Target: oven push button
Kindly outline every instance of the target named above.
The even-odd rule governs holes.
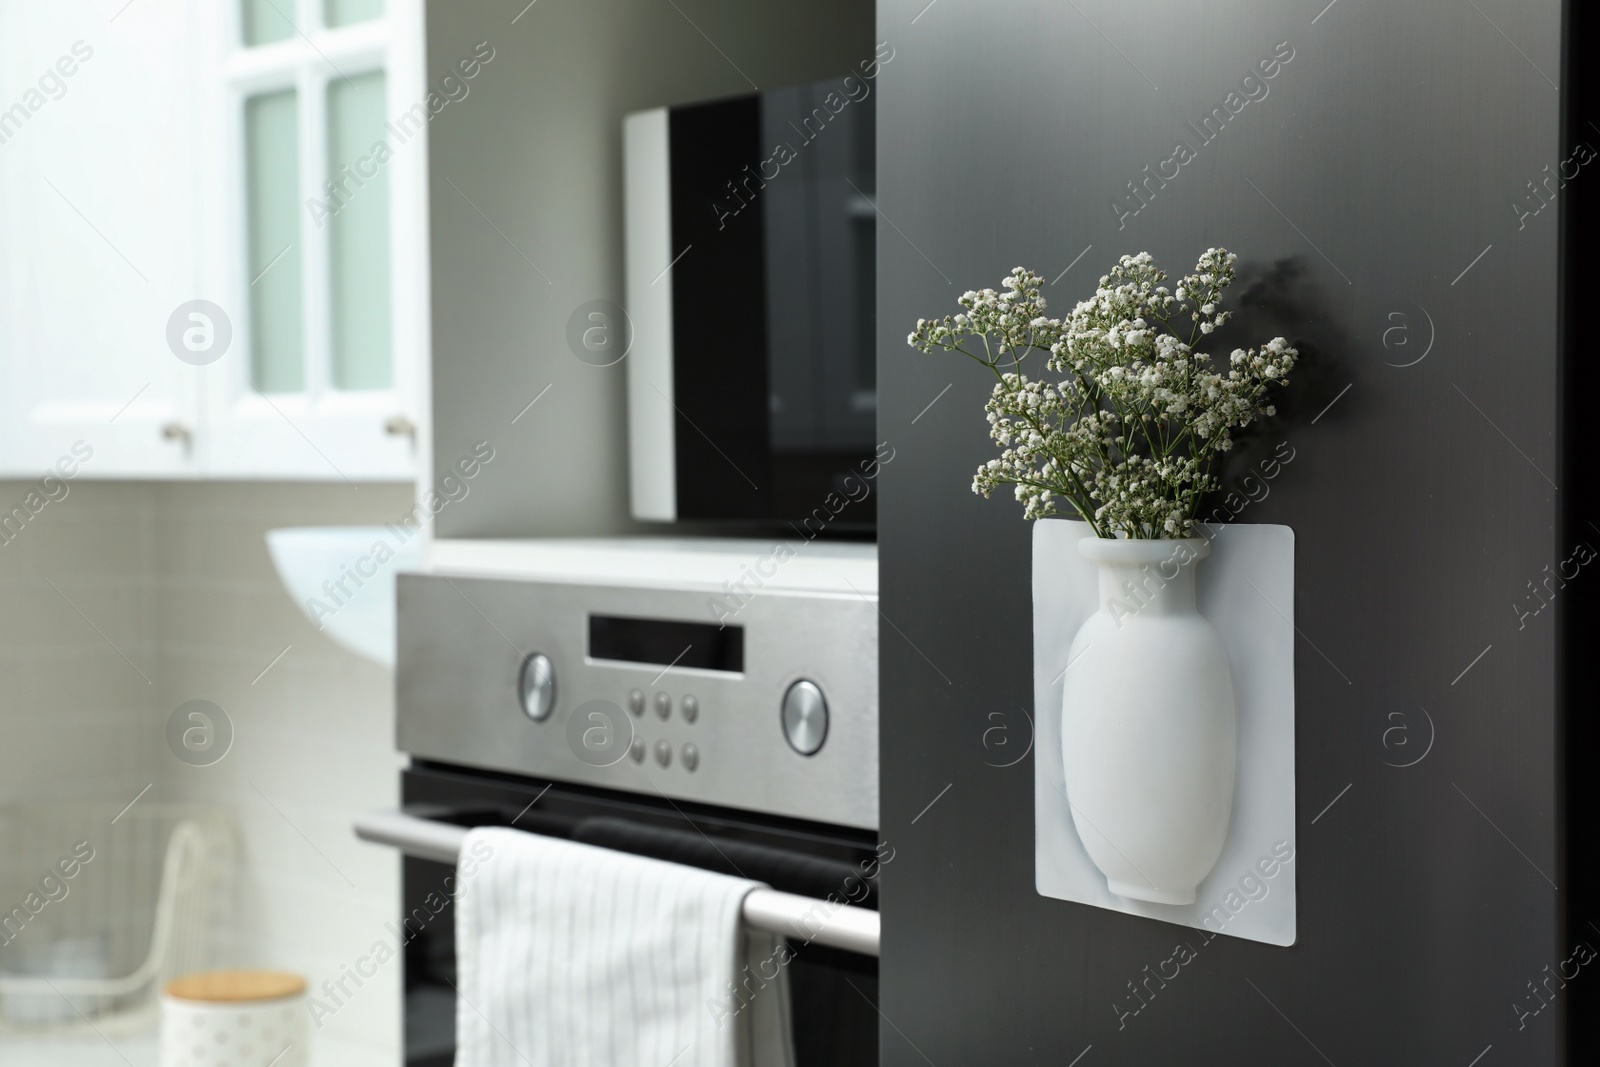
[[[670,765],[672,757],[672,749],[670,743],[665,740],[658,740],[655,744],[654,748],[656,761],[661,767],[665,768]]]
[[[543,721],[549,717],[554,707],[556,692],[556,682],[553,664],[547,656],[541,653],[532,653],[523,661],[519,681],[519,693],[522,707],[529,718],[535,721]]]
[[[790,686],[782,701],[781,716],[784,733],[791,747],[801,755],[810,756],[816,753],[823,745],[828,730],[828,711],[825,699],[819,687],[811,681],[802,679]]]
[[[642,716],[645,705],[645,697],[642,691],[638,689],[634,689],[629,692],[627,699],[630,712],[636,717]]]
[[[643,739],[636,736],[631,742],[629,751],[629,755],[636,764],[642,764],[646,751],[646,745]]]
[[[681,752],[681,761],[685,769],[690,772],[694,772],[697,768],[699,760],[699,754],[697,748],[693,743],[683,745]]]
[[[687,695],[682,698],[681,709],[682,716],[686,722],[692,724],[697,721],[699,709],[697,698],[691,695]]]

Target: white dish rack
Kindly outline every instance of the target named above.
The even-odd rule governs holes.
[[[0,807],[0,1034],[87,1029],[137,1030],[149,1025],[155,1017],[160,989],[168,979],[211,966],[230,891],[235,843],[230,824],[215,809],[141,801],[119,814],[115,807],[88,805],[16,805]]]

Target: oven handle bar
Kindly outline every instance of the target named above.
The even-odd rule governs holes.
[[[744,898],[742,913],[745,925],[803,943],[813,943],[875,957],[880,953],[880,916],[876,911],[764,888],[756,888]],[[394,847],[409,856],[454,865],[468,832],[466,828],[409,815],[398,811],[382,811],[359,815],[354,822],[355,833],[361,840]]]

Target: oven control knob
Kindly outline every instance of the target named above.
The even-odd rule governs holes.
[[[532,653],[524,660],[520,673],[519,690],[522,707],[530,719],[542,721],[549,717],[554,707],[556,695],[556,680],[552,661],[542,653]]]
[[[825,699],[819,687],[809,680],[799,680],[789,687],[783,699],[781,713],[783,729],[789,743],[800,755],[809,756],[815,754],[823,745],[828,730],[828,711]]]

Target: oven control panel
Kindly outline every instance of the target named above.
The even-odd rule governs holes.
[[[398,582],[397,718],[399,746],[412,756],[868,829],[877,827],[877,612],[875,555],[871,546],[804,546],[782,560],[769,544],[720,542],[656,554],[639,547],[660,542],[530,542],[520,559],[499,544],[492,560],[435,559],[425,571],[402,574]],[[547,557],[583,545],[584,565],[551,566]],[[819,557],[794,567],[801,553],[814,550]]]

